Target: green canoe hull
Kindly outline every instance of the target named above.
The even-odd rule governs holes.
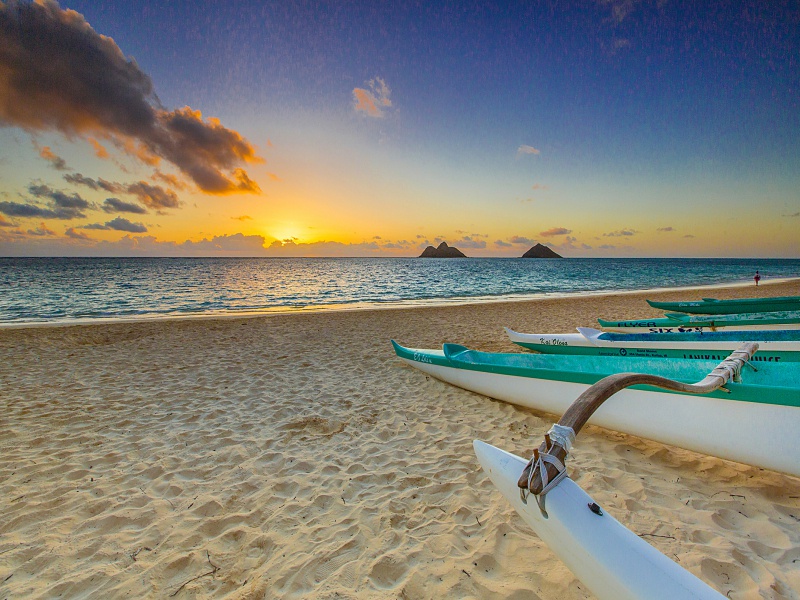
[[[650,306],[661,310],[694,314],[728,314],[787,311],[793,311],[800,310],[800,296],[791,296],[787,297],[757,298],[749,298],[722,300],[710,298],[705,298],[699,301],[681,301],[669,302],[647,301]]]

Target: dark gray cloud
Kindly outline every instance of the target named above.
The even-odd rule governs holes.
[[[104,211],[108,213],[121,212],[140,214],[146,214],[147,210],[143,207],[134,203],[125,202],[116,198],[111,197],[105,200],[102,207]]]
[[[100,178],[96,180],[82,175],[81,173],[65,174],[64,179],[68,182],[75,185],[82,185],[94,190],[104,190],[111,193],[124,193],[124,185],[107,181]]]
[[[27,191],[34,197],[47,200],[51,206],[45,207],[30,203],[24,204],[12,202],[0,203],[0,211],[10,216],[27,217],[38,217],[48,219],[54,219],[69,220],[79,218],[85,218],[84,210],[93,208],[92,204],[77,194],[68,195],[61,191],[51,189],[48,185],[36,184],[31,184]]]
[[[118,217],[103,224],[90,224],[83,227],[83,229],[98,230],[110,230],[123,231],[133,233],[143,233],[147,232],[147,227],[141,223],[134,223],[122,217]]]
[[[70,217],[60,217],[55,211],[32,204],[26,204],[8,201],[2,201],[0,204],[0,212],[11,217],[18,217],[27,218],[31,217],[44,218],[72,218]]]
[[[141,70],[133,59],[127,58],[111,38],[98,34],[78,12],[63,9],[53,0],[41,0],[35,3],[9,0],[0,5],[0,124],[19,127],[31,132],[57,131],[69,137],[104,137],[151,165],[159,159],[169,161],[206,193],[260,192],[258,185],[249,178],[241,165],[260,161],[250,143],[237,132],[226,128],[214,119],[203,119],[200,112],[187,107],[171,111],[165,110],[157,99],[150,77]]]
[[[158,210],[169,208],[178,208],[181,204],[176,194],[171,190],[142,181],[130,184],[125,184],[86,177],[79,173],[65,175],[64,179],[73,184],[86,186],[94,190],[103,190],[113,193],[135,195],[142,204],[151,209]],[[147,212],[143,210],[129,210],[125,212]],[[125,203],[129,206],[136,206],[131,204]],[[109,212],[104,206],[104,211]]]

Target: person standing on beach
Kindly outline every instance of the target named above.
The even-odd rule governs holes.
[[[755,284],[757,287],[761,278],[761,277],[758,271],[756,271],[756,273],[754,277]]]

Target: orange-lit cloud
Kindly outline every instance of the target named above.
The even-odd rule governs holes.
[[[90,137],[89,136],[88,141],[93,147],[95,152],[95,156],[102,159],[107,159],[109,156],[108,150],[95,139]]]
[[[63,158],[58,156],[53,152],[49,146],[45,146],[41,148],[40,147],[39,152],[40,156],[46,160],[51,163],[52,167],[57,170],[66,170],[69,168]]]
[[[161,181],[165,183],[169,186],[179,190],[185,190],[187,186],[185,183],[176,176],[171,174],[166,174],[160,171],[161,170],[157,170],[151,175],[151,179],[155,181]]]
[[[28,131],[57,131],[68,137],[105,138],[152,167],[161,159],[173,164],[206,193],[260,192],[258,187],[241,168],[242,164],[260,161],[253,146],[237,132],[226,128],[216,119],[203,119],[201,113],[188,107],[169,111],[160,106],[150,78],[134,61],[126,58],[113,39],[96,33],[80,13],[72,10],[62,10],[54,0],[40,0],[35,3],[9,0],[0,7],[0,125],[19,127]]]
[[[156,210],[161,210],[167,208],[178,208],[180,205],[177,195],[172,191],[156,185],[151,185],[143,181],[129,185],[125,190],[126,192],[137,196],[138,200],[147,207]]]
[[[556,236],[565,235],[572,233],[572,230],[567,229],[562,227],[558,227],[556,228],[552,228],[548,230],[540,232],[540,235],[544,237],[552,237]]]
[[[354,88],[353,92],[354,100],[354,109],[358,112],[362,112],[371,117],[376,118],[381,118],[385,116],[385,111],[392,106],[392,102],[390,98],[391,93],[390,89],[383,79],[376,77],[367,83],[369,89],[359,88]]]

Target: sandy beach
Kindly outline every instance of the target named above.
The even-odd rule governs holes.
[[[613,295],[445,307],[9,329],[0,332],[0,598],[451,598],[576,599],[593,597],[516,515],[481,470],[470,446],[475,437],[527,457],[558,416],[536,413],[449,386],[403,364],[395,357],[389,339],[414,347],[437,347],[449,341],[488,351],[518,351],[505,337],[504,325],[523,332],[562,332],[608,319],[660,316],[643,300],[800,295],[800,281],[708,290]],[[622,523],[729,598],[800,598],[800,480],[589,426],[581,434],[569,462],[570,476]]]

